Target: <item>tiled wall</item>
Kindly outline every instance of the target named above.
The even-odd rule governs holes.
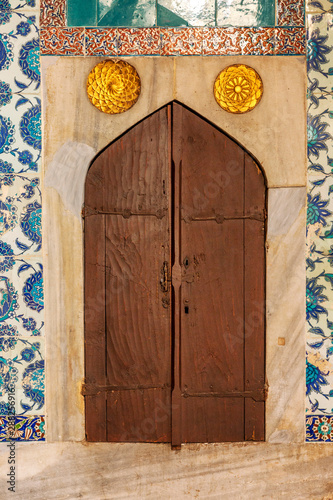
[[[0,0],[0,203],[0,420],[0,441],[13,438],[20,440],[44,440],[44,361],[43,282],[41,216],[41,189],[40,182],[41,160],[41,113],[39,35],[39,7],[34,0]]]
[[[327,0],[320,0],[307,4],[307,22],[308,32],[307,37],[308,103],[308,201],[307,236],[308,240],[307,255],[307,320],[308,324],[307,347],[307,441],[333,441],[333,28],[333,4]]]
[[[305,53],[304,5],[302,0],[279,0],[275,3],[267,0],[239,0],[231,2],[233,23],[236,18],[236,10],[239,14],[236,27],[228,27],[229,23],[223,17],[225,0],[214,1],[208,0],[180,2],[179,0],[162,0],[157,2],[148,0],[133,1],[129,0],[112,2],[112,9],[117,11],[113,17],[122,21],[115,23],[110,19],[108,26],[128,26],[106,28],[93,26],[101,24],[97,22],[98,12],[102,11],[100,5],[111,6],[110,0],[69,0],[68,11],[69,17],[75,17],[75,11],[82,21],[71,22],[82,27],[70,27],[65,0],[41,0],[41,54],[46,55],[62,55],[93,56],[116,55],[120,56],[133,55],[269,55],[297,55]],[[141,12],[148,12],[151,6],[156,10],[157,5],[169,6],[169,11],[174,14],[170,23],[158,22],[157,14],[151,17],[140,16],[127,18],[133,3],[140,6]],[[188,28],[182,28],[184,23],[175,21],[178,14],[188,18]],[[249,13],[254,8],[258,15],[246,18],[245,13]],[[208,22],[207,16],[214,16],[213,22]],[[93,17],[89,19],[90,11]]]
[[[44,394],[43,273],[41,253],[41,189],[40,185],[41,119],[38,22],[39,10],[38,0],[0,0],[0,186],[0,279],[2,283],[0,309],[0,440],[6,439],[11,390],[14,386],[16,440],[44,440]],[[40,13],[41,54],[90,56],[163,55],[295,55],[305,53],[304,5],[300,0],[279,0],[275,6],[276,24],[267,12],[265,25],[255,17],[252,23],[244,20],[244,8],[253,2],[243,2],[237,27],[230,27],[209,0],[203,0],[201,10],[195,15],[189,7],[192,2],[158,1],[160,15],[169,15],[170,24],[156,16],[151,24],[130,21],[127,27],[100,28],[107,11],[108,1],[93,2],[96,14],[95,22],[82,22],[82,27],[67,27],[66,0],[42,0]],[[308,218],[308,253],[307,316],[309,327],[307,339],[307,440],[312,441],[333,441],[333,179],[333,99],[332,3],[328,0],[309,2],[307,7],[308,39],[308,100],[309,118],[308,141],[309,173]],[[143,12],[148,13],[150,2],[141,2]],[[218,9],[223,4],[222,0],[216,3]]]

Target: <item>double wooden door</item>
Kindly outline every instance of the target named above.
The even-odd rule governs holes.
[[[239,146],[215,127],[178,103],[171,103],[138,124],[104,150],[96,159],[88,172],[85,195],[85,347],[86,377],[83,389],[86,406],[86,433],[88,441],[169,442],[176,446],[184,442],[207,442],[264,440],[265,360],[264,303],[265,249],[265,183],[262,173],[251,157]]]

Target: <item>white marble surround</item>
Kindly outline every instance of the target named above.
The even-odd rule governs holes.
[[[84,375],[83,280],[83,233],[80,215],[86,171],[94,155],[133,124],[175,98],[217,125],[251,152],[262,166],[266,176],[268,189],[267,264],[267,309],[266,371],[269,388],[266,410],[266,440],[261,450],[273,443],[304,443],[305,435],[305,235],[306,163],[305,132],[305,66],[303,57],[239,57],[126,58],[137,69],[142,81],[142,92],[138,102],[129,112],[116,116],[103,114],[91,105],[85,92],[86,80],[91,68],[102,58],[70,58],[42,57],[44,92],[43,105],[44,121],[44,205],[43,221],[44,241],[46,325],[46,368],[47,442],[43,450],[60,450],[51,442],[84,440],[84,403],[80,391]],[[264,83],[264,94],[260,103],[252,112],[241,115],[231,115],[220,109],[213,96],[212,89],[216,74],[231,63],[244,63],[256,68]],[[210,445],[221,458],[226,448]],[[241,455],[246,445],[233,448],[233,453]],[[92,459],[98,447],[88,446],[84,453],[91,449]],[[129,445],[139,453],[137,445]],[[124,495],[115,498],[131,498]]]

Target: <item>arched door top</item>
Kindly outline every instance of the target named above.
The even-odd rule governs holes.
[[[85,198],[85,236],[86,418],[88,439],[94,441],[128,441],[171,442],[176,446],[184,442],[264,440],[265,364],[264,301],[265,251],[265,206],[266,192],[264,176],[250,155],[234,141],[208,122],[178,103],[171,103],[139,123],[107,148],[96,158],[87,175]],[[97,295],[100,306],[91,312],[91,304]]]

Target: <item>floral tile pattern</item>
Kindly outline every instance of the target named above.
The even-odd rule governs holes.
[[[0,60],[1,80],[4,80],[10,87],[10,93],[19,96],[23,93],[33,93],[39,90],[40,82],[39,59],[39,36],[37,23],[39,18],[35,15],[19,12],[15,12],[7,11],[11,14],[3,17],[0,36]],[[9,100],[4,95],[4,101],[0,93],[0,105],[6,104]]]
[[[245,28],[242,33],[241,38],[242,55],[273,55],[275,51],[275,29],[273,28],[266,29],[260,28]]]
[[[123,29],[118,29],[118,53],[124,55],[160,55],[161,51],[161,37],[160,28],[148,28],[144,30],[132,28],[125,28]]]
[[[41,55],[74,55],[99,56],[116,55],[120,56],[137,55],[160,55],[164,56],[181,55],[296,55],[305,54],[305,29],[301,27],[275,28],[136,28],[71,28],[50,27],[41,29]]]
[[[31,416],[27,417],[23,416],[2,416],[0,419],[0,442],[7,441],[45,441],[45,416]]]
[[[318,11],[307,17],[307,63],[308,87],[307,91],[308,113],[308,130],[307,137],[308,159],[308,195],[307,218],[307,290],[306,316],[308,325],[306,371],[306,394],[307,400],[306,437],[307,441],[329,442],[333,441],[333,273],[333,180],[333,93],[330,81],[333,74],[333,57],[332,14],[324,12],[324,2],[310,2],[311,8]]]
[[[45,375],[43,354],[44,348],[44,339],[32,337],[0,337],[0,373],[2,381],[0,385],[0,415],[9,415],[9,407],[12,407],[16,416],[28,414],[32,414],[37,415],[45,413]]]
[[[85,55],[92,56],[99,56],[118,55],[118,29],[108,29],[90,28],[85,29],[85,44],[86,50]]]
[[[162,45],[161,50],[161,55],[201,55],[202,51],[202,30],[195,28],[180,29],[174,28],[165,29],[161,28]]]
[[[66,27],[66,0],[41,0],[40,19],[40,27],[49,26],[59,26]]]
[[[322,442],[333,442],[333,416],[329,417],[320,415],[314,415],[306,418],[307,427],[306,440],[312,442],[312,441],[317,442],[321,441]]]
[[[280,28],[276,29],[275,36],[275,55],[300,55],[305,53],[306,37],[305,28]]]
[[[316,13],[318,14],[328,12],[333,12],[333,6],[331,0],[306,0],[306,12],[309,13]]]
[[[41,222],[42,216],[42,196],[40,183],[41,139],[40,61],[39,34],[39,4],[34,0],[0,0],[0,67],[1,71],[0,82],[0,441],[10,440],[45,440],[44,422],[45,405],[44,396],[44,307]]]
[[[46,55],[84,55],[84,28],[66,28],[52,27],[45,29],[41,29],[41,41],[40,46],[41,54]]]
[[[203,49],[202,51],[203,55],[239,55],[242,53],[241,44],[241,36],[244,30],[236,28],[207,28],[203,30],[202,38],[203,40]]]
[[[304,0],[278,0],[277,5],[277,24],[280,26],[304,26]]]

